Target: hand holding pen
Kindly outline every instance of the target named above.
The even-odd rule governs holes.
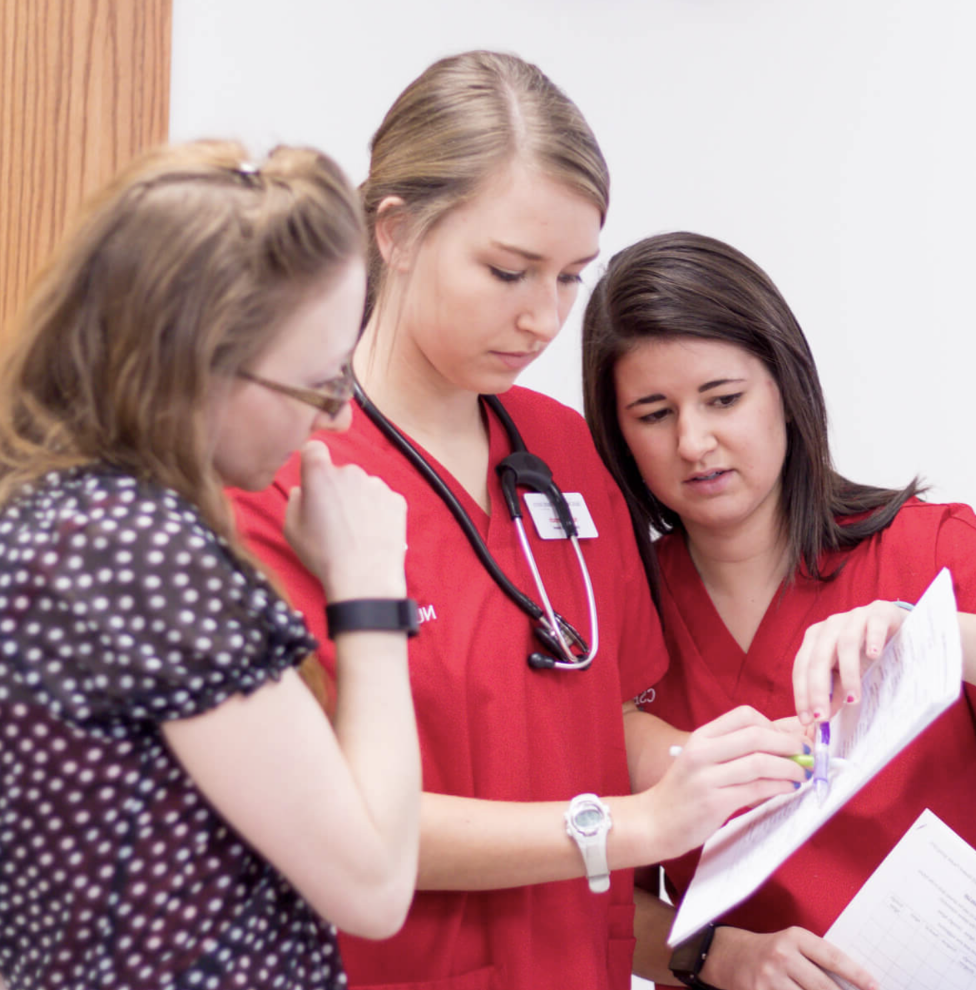
[[[804,753],[792,755],[787,758],[804,769],[808,780],[812,780],[813,788],[820,806],[826,802],[830,792],[830,779],[831,771],[842,768],[848,764],[846,759],[831,756],[830,745],[830,723],[825,720],[817,725],[813,754],[807,746]],[[673,744],[670,748],[670,757],[675,758],[681,754],[683,746]],[[794,780],[794,787],[799,788],[801,783]]]
[[[803,775],[791,757],[803,748],[803,733],[783,731],[749,706],[741,706],[694,730],[684,741],[682,746],[670,749],[673,760],[667,771],[652,790],[673,835],[674,849],[680,844],[684,849],[703,842],[734,813],[756,805],[778,794],[789,793]],[[671,856],[679,853],[666,850]]]

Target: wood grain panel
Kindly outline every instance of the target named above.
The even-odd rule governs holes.
[[[7,334],[30,278],[50,251],[71,214],[87,193],[101,184],[138,150],[166,139],[168,130],[172,0],[0,0],[0,301],[0,334]]]

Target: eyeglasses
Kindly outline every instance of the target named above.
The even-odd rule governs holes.
[[[244,370],[238,370],[238,376],[290,397],[300,402],[310,405],[332,417],[337,416],[353,395],[354,379],[351,363],[347,362],[343,365],[339,375],[325,382],[318,389],[309,389],[285,385]]]

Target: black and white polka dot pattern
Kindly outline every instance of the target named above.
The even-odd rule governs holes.
[[[9,990],[169,990],[308,990],[346,986],[332,927],[318,919],[284,880],[221,822],[163,743],[158,723],[203,712],[238,692],[248,693],[279,674],[315,646],[298,614],[289,609],[261,575],[240,563],[187,502],[175,494],[107,470],[51,474],[0,510],[0,970]]]

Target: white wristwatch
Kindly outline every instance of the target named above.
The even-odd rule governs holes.
[[[607,892],[611,883],[606,851],[607,835],[612,826],[610,810],[594,793],[583,793],[574,797],[564,815],[568,835],[574,839],[582,855],[591,892],[598,893]]]

